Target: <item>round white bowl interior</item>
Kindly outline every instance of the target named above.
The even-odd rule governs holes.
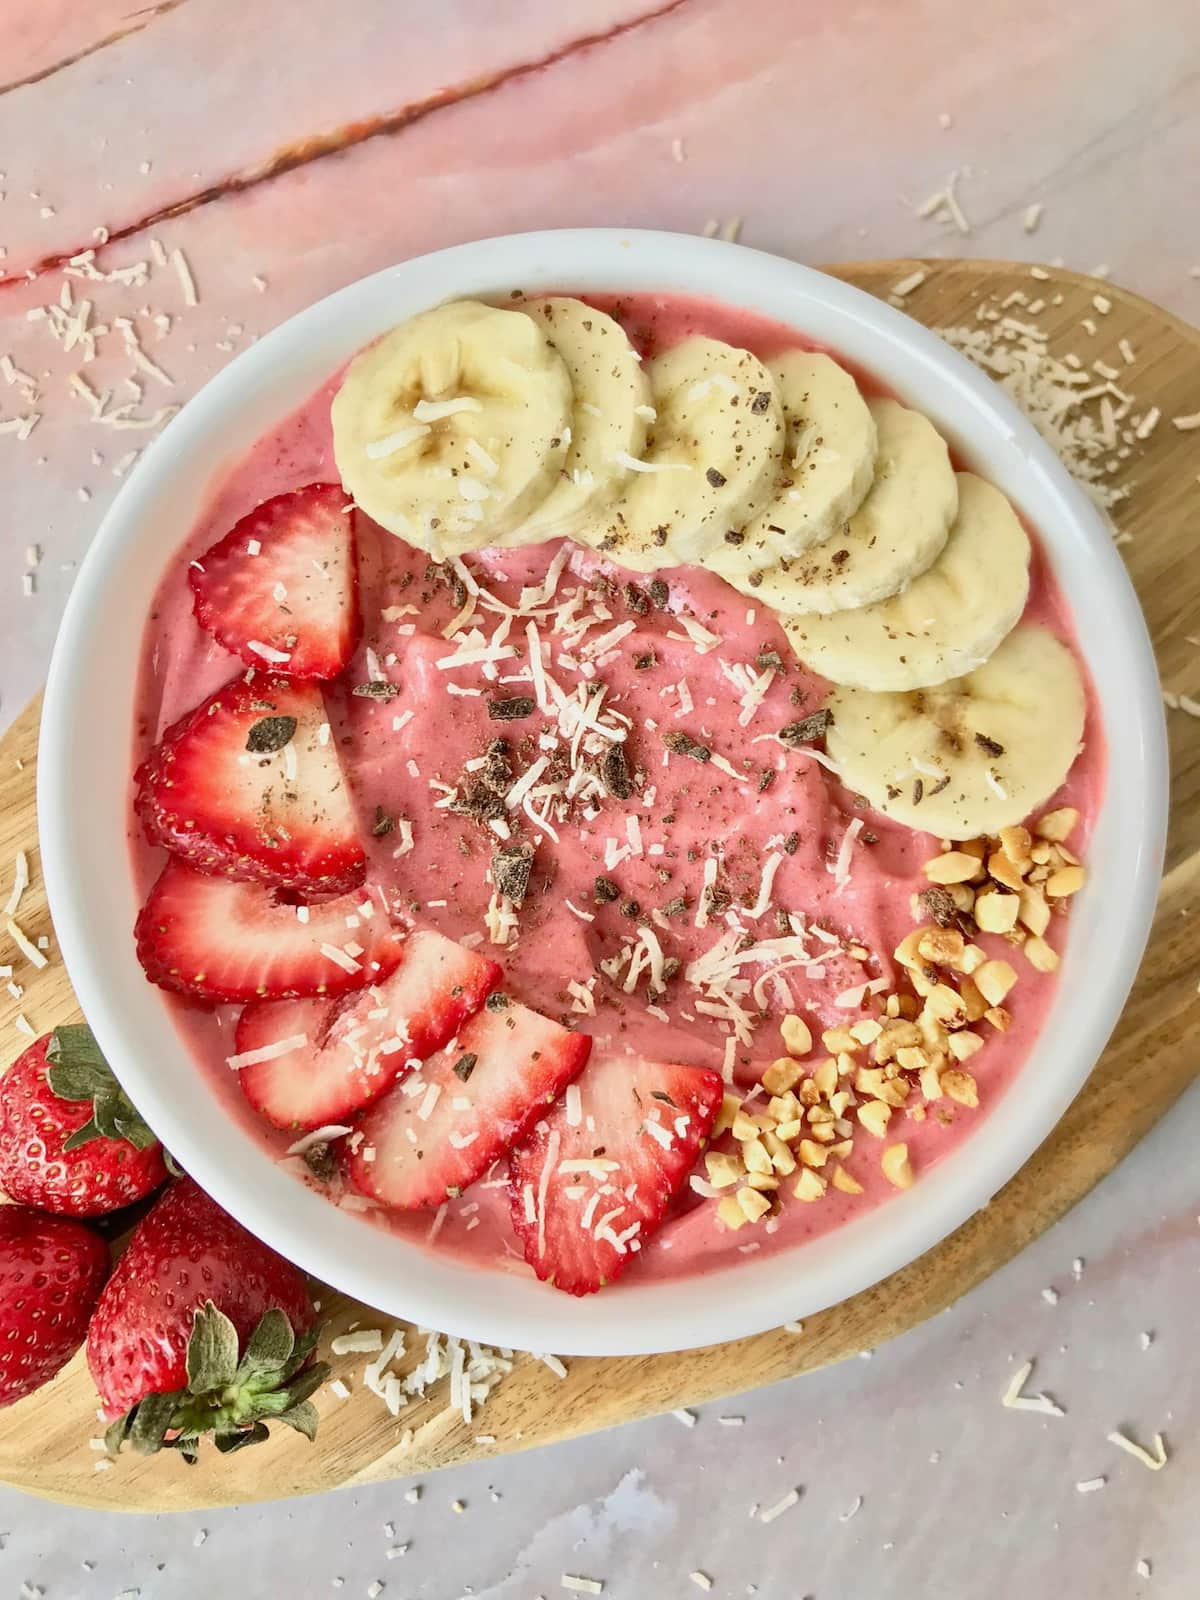
[[[657,1353],[746,1336],[845,1299],[909,1262],[985,1205],[1045,1137],[1087,1078],[1120,1014],[1149,932],[1165,837],[1167,773],[1162,709],[1152,651],[1133,590],[1102,520],[1028,422],[998,389],[932,333],[869,295],[810,268],[723,242],[664,233],[575,230],[486,239],[413,260],[360,281],[293,318],[237,358],[179,413],[123,486],[80,569],[57,640],[44,704],[39,762],[39,820],[45,878],[59,944],[81,1007],[128,1091],[184,1166],[245,1226],[313,1274],[386,1313],[491,1343],[585,1355]],[[130,934],[138,907],[127,852],[132,714],[144,619],[163,571],[223,468],[365,343],[402,319],[446,298],[539,290],[672,292],[708,296],[780,319],[860,365],[928,414],[973,468],[996,482],[1034,523],[1073,609],[1079,645],[1089,664],[1105,727],[1122,731],[1093,838],[1091,880],[1077,908],[1053,1006],[1014,1090],[989,1111],[971,1137],[880,1212],[780,1254],[672,1282],[629,1281],[578,1301],[519,1275],[469,1268],[407,1243],[330,1204],[280,1170],[218,1102],[181,1043],[161,994],[144,979]]]

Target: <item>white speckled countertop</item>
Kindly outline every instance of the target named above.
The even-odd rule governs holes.
[[[173,0],[136,12],[132,0],[7,0],[0,22],[0,270],[0,346],[43,390],[35,407],[15,384],[0,385],[0,726],[39,685],[72,573],[131,451],[151,434],[101,427],[66,383],[75,365],[25,313],[59,297],[64,279],[43,260],[87,247],[97,226],[131,232],[100,264],[150,262],[149,283],[70,283],[103,320],[140,311],[147,349],[170,382],[147,376],[138,416],[185,398],[247,340],[320,294],[393,259],[457,239],[534,226],[615,222],[695,230],[741,217],[743,241],[811,261],[934,253],[1051,259],[1113,278],[1200,321],[1200,214],[1187,190],[1200,148],[1200,15],[1192,0],[1096,0],[1085,19],[1021,0],[968,9],[948,0],[795,5],[786,0],[574,0],[445,0],[438,8],[344,0],[335,30],[317,0]],[[45,1504],[0,1488],[0,1596],[108,1600],[114,1597],[381,1595],[381,1600],[553,1600],[566,1573],[602,1580],[608,1600],[667,1600],[701,1593],[783,1600],[1049,1600],[1140,1596],[1192,1600],[1200,1591],[1200,1388],[1193,1374],[1200,1313],[1200,1091],[1194,1090],[1095,1194],[1041,1241],[942,1317],[864,1359],[700,1412],[694,1429],[671,1417],[426,1480],[415,1504],[401,1482],[306,1502],[156,1518],[118,1518]],[[1034,1380],[1066,1410],[1062,1418],[1002,1409],[999,1398],[1014,1370],[1034,1357]],[[953,170],[971,233],[958,237],[916,213]],[[1155,1474],[1105,1441],[1115,1427],[1146,1443],[1162,1431],[1171,1459]],[[150,238],[189,261],[200,299],[190,308],[173,267],[154,267]],[[801,1500],[767,1527],[748,1515],[796,1486]],[[37,410],[40,421],[25,440],[2,423]],[[1035,234],[1021,225],[1031,203],[1045,206]]]

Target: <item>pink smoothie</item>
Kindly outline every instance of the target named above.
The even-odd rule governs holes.
[[[475,945],[506,967],[505,987],[522,1001],[594,1036],[594,1049],[717,1067],[744,1090],[782,1050],[778,1022],[790,1010],[808,1018],[814,1035],[870,1010],[870,981],[895,977],[891,953],[913,925],[909,897],[926,884],[919,867],[939,845],[865,808],[808,754],[783,747],[773,734],[821,705],[828,685],[799,664],[774,616],[699,568],[664,569],[655,585],[562,542],[473,554],[454,575],[430,569],[426,555],[357,516],[364,636],[352,668],[326,690],[328,714],[369,845],[369,890],[400,919]],[[170,723],[243,669],[194,622],[186,566],[264,498],[336,475],[328,414],[334,379],[229,467],[165,575],[147,626],[135,761]],[[779,1218],[733,1235],[721,1227],[713,1205],[689,1189],[629,1270],[635,1276],[702,1272],[750,1249],[776,1250],[831,1228],[895,1194],[879,1171],[879,1141],[860,1135],[847,1165],[865,1189],[858,1197],[831,1190],[816,1205],[785,1198]],[[973,1112],[943,1100],[920,1121],[898,1114],[891,1131],[906,1141],[917,1177],[968,1137],[1013,1083],[1043,1020],[1055,982],[1017,957],[1020,979],[1006,1003],[1014,1021],[971,1059],[982,1104]],[[528,801],[506,813],[511,839],[535,847],[529,891],[503,946],[490,911],[495,830],[459,809],[489,742],[505,738],[515,778],[528,777]],[[791,328],[705,302],[643,296],[604,300],[646,355],[698,330],[768,356],[804,342]],[[449,1204],[436,1220],[436,1249],[524,1273],[509,1225],[502,1170]],[[227,1067],[237,1010],[171,1002],[186,1046],[232,1113],[281,1156],[292,1139],[256,1122]],[[598,722],[624,754],[632,791],[621,800],[577,775],[562,750]],[[1081,755],[1053,805],[1073,804],[1083,815],[1071,847],[1082,850],[1103,789],[1104,744],[1093,705]],[[732,1032],[727,987],[688,980],[687,969],[723,940],[732,953],[749,935],[761,952],[735,974],[751,981]],[[1027,616],[1071,642],[1070,612],[1036,552]],[[130,825],[136,873],[144,891],[162,863]],[[432,1219],[370,1211],[372,1221],[425,1240]],[[489,717],[490,700],[532,696],[534,713],[509,722]],[[359,698],[351,688],[382,676],[400,689],[392,700]],[[681,966],[662,992],[653,989],[653,947]],[[370,834],[379,809],[398,824],[381,838]],[[704,762],[679,749],[678,734],[710,753]],[[1068,924],[1057,917],[1047,937],[1060,947]],[[989,954],[1010,954],[1003,941],[979,937]]]

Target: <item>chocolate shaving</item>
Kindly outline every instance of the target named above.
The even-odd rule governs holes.
[[[597,904],[609,903],[618,899],[620,895],[620,889],[613,880],[602,875],[595,878],[594,885],[594,899]]]
[[[647,593],[631,581],[623,585],[622,596],[627,607],[639,615],[646,615],[650,608],[650,601]]]
[[[662,908],[663,914],[669,918],[675,916],[685,914],[688,904],[686,896],[681,894],[668,901]]]
[[[386,813],[382,805],[376,805],[375,814],[371,830],[372,836],[381,837],[390,833],[394,827],[394,819]]]
[[[639,917],[641,913],[641,907],[639,902],[634,899],[629,899],[622,902],[619,908],[621,915],[631,919],[635,919]]]
[[[919,805],[924,797],[924,780],[919,777],[914,780],[912,802],[914,806]]]
[[[711,760],[711,750],[681,730],[672,730],[663,735],[663,742],[672,753],[689,757],[703,764]]]
[[[781,728],[778,735],[781,742],[790,747],[795,748],[813,744],[825,737],[828,729],[833,721],[833,715],[827,708],[812,713],[806,717]]]
[[[495,851],[492,858],[492,870],[494,882],[498,893],[508,899],[518,908],[522,905],[528,890],[533,859],[533,847],[524,844],[506,846]]]
[[[665,1091],[651,1091],[651,1097],[670,1106],[674,1109],[678,1109],[677,1103]]]
[[[469,1080],[478,1062],[478,1055],[473,1052],[464,1052],[454,1064],[452,1070],[459,1079],[465,1083]]]
[[[636,655],[633,659],[633,665],[636,670],[644,670],[654,666],[656,663],[656,658],[654,653],[651,651]]]
[[[940,886],[932,886],[921,891],[917,896],[918,902],[939,927],[946,928],[954,926],[958,918],[958,909],[952,896],[947,889]]]
[[[311,1146],[303,1152],[302,1158],[314,1177],[323,1182],[329,1182],[334,1176],[337,1164],[329,1142],[320,1142]]]
[[[600,775],[609,793],[619,800],[627,799],[634,793],[634,785],[623,746],[619,743],[610,746],[603,756],[599,764]]]
[[[723,536],[723,540],[728,544],[735,547],[739,547],[744,543],[745,535],[743,532],[736,530],[727,530]]]
[[[760,391],[753,400],[750,409],[753,415],[763,415],[769,409],[771,397],[769,391]]]
[[[647,591],[650,600],[653,605],[659,608],[665,607],[669,601],[670,593],[668,584],[660,578],[654,578],[648,586]]]
[[[799,832],[793,831],[787,835],[783,842],[783,848],[786,854],[791,855],[795,854],[799,844]]]
[[[765,769],[760,773],[757,784],[757,792],[761,794],[767,791],[774,782],[777,774],[774,769]]]
[[[724,474],[714,467],[711,467],[706,470],[705,476],[709,485],[715,488],[721,488],[726,484],[727,480]]]
[[[509,997],[503,992],[497,990],[490,994],[485,1003],[485,1008],[494,1013],[498,1013],[507,1009],[510,1003]]]
[[[255,754],[266,754],[280,750],[289,743],[296,731],[297,721],[295,717],[283,715],[262,717],[250,727],[246,741],[245,750]]]
[[[353,696],[383,701],[387,701],[396,697],[400,692],[399,687],[387,680],[381,679],[366,682],[353,686],[352,691]]]
[[[759,651],[756,657],[756,665],[761,671],[769,668],[782,669],[784,664],[782,658],[775,649],[764,649]]]
[[[974,736],[975,743],[988,755],[997,758],[1005,754],[1005,746],[981,733],[976,732]]]
[[[505,721],[523,719],[533,714],[536,704],[535,700],[528,696],[514,696],[502,699],[493,699],[488,702],[488,715],[490,719]]]

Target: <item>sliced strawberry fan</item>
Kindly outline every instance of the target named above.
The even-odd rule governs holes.
[[[230,651],[252,666],[281,668],[297,679],[332,679],[349,663],[360,633],[356,554],[350,499],[339,484],[314,484],[270,499],[241,519],[232,530],[188,568],[197,622]]]
[[[150,842],[161,844],[202,871],[316,895],[347,891],[363,881],[365,861],[350,794],[339,762],[319,688],[280,677],[253,674],[233,680],[171,726],[136,773],[137,807]]]
[[[231,1060],[247,1100],[267,1120],[279,1128],[308,1130],[341,1121],[379,1097],[403,1073],[447,1044],[501,980],[499,965],[434,932],[420,929],[405,940],[399,965],[386,980],[339,1000],[302,999],[248,1004],[242,1012],[236,1028],[236,1054]]]
[[[177,860],[170,860],[153,887],[136,923],[137,954],[148,977],[159,986],[210,1002],[233,1002],[342,994],[389,976],[403,956],[404,932],[376,907],[372,916],[363,916],[361,907],[370,903],[365,890],[313,905],[287,904],[262,885],[208,876]]]
[[[718,1073],[695,1067],[616,1056],[593,1059],[562,1105],[558,1105],[510,1155],[510,1202],[512,1222],[536,1276],[573,1295],[585,1295],[606,1286],[623,1273],[664,1218],[711,1131],[723,1099],[724,1085]]]
[[[402,1080],[365,1114],[343,1157],[350,1181],[363,1193],[393,1208],[412,1209],[435,1207],[461,1193],[484,1174],[541,1117],[585,1065],[592,1039],[568,1030],[496,991],[444,1050]]]

